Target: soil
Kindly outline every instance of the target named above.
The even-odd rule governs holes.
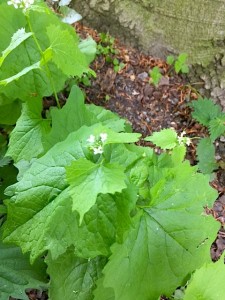
[[[89,82],[79,84],[85,93],[87,103],[93,103],[104,107],[118,114],[129,121],[132,126],[134,132],[139,132],[145,137],[164,128],[174,128],[179,134],[185,131],[187,136],[191,138],[196,137],[187,150],[187,157],[193,166],[197,163],[196,152],[196,145],[199,137],[204,137],[208,135],[207,129],[202,126],[193,119],[191,115],[191,110],[188,104],[199,97],[198,88],[205,83],[201,82],[194,83],[189,81],[187,77],[181,74],[176,74],[172,68],[166,62],[153,57],[144,55],[135,49],[120,44],[116,39],[112,47],[117,51],[110,54],[112,60],[115,58],[125,66],[119,71],[115,72],[113,62],[107,62],[106,56],[101,54],[97,56],[91,67],[96,73],[96,78],[89,78]],[[225,219],[225,169],[219,168],[214,174],[214,179],[211,183],[212,187],[218,191],[219,195],[213,207],[214,208],[205,208],[206,212],[213,215],[222,225],[215,240],[211,248],[211,256],[213,261],[218,260],[225,248],[225,231],[224,227]],[[76,31],[82,37],[92,36],[99,43],[101,40],[99,34],[93,29],[85,27],[80,24],[76,24]],[[220,161],[225,161],[225,140],[223,137],[216,142],[216,158]],[[149,71],[155,66],[159,67],[162,77],[157,87],[150,82]],[[45,293],[38,293],[32,290],[28,292],[29,299],[35,300],[36,299],[42,300],[47,299]],[[153,147],[152,143],[140,141],[140,144]],[[154,150],[159,152],[159,148]]]

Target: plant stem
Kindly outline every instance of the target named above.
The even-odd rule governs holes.
[[[30,31],[34,34],[32,35],[35,43],[45,63],[44,66],[46,67],[47,75],[49,78],[52,88],[55,98],[57,105],[58,108],[61,108],[59,101],[58,96],[56,92],[56,91],[53,79],[52,80],[51,72],[48,66],[44,56],[43,51],[38,41],[32,28],[32,26],[30,20],[29,15],[26,15],[26,17]]]

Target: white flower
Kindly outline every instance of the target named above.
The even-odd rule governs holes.
[[[188,147],[191,143],[191,139],[187,137],[185,137],[183,136],[187,133],[184,131],[183,131],[180,136],[177,136],[178,142],[181,146],[181,144],[186,144]]]
[[[104,153],[103,152],[103,150],[102,146],[97,146],[99,147],[93,148],[93,151],[95,155],[100,154]]]
[[[89,135],[91,136],[87,139],[87,143],[88,142],[93,144],[95,141],[95,136],[94,135]]]
[[[9,5],[13,5],[16,9],[19,8],[23,8],[25,10],[29,8],[33,3],[34,5],[34,0],[10,0],[6,3]]]
[[[106,141],[108,136],[107,133],[101,133],[100,136],[100,138],[103,144],[105,141]]]

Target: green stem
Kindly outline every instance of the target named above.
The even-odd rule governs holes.
[[[43,51],[38,41],[32,28],[32,26],[30,20],[29,15],[26,15],[26,17],[30,31],[31,32],[34,34],[32,35],[35,43],[45,63],[44,65],[46,68],[47,74],[50,80],[50,81],[53,91],[56,101],[58,109],[59,108],[61,108],[59,101],[58,96],[56,92],[56,91],[53,79],[52,80],[51,72],[48,66],[44,56]]]

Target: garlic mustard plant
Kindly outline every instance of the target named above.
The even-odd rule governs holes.
[[[100,133],[99,137],[96,138],[94,135],[90,135],[88,139],[87,138],[87,142],[91,144],[89,147],[90,150],[93,151],[94,155],[101,154],[103,153],[103,148],[104,144],[106,141],[108,136],[107,133]]]

